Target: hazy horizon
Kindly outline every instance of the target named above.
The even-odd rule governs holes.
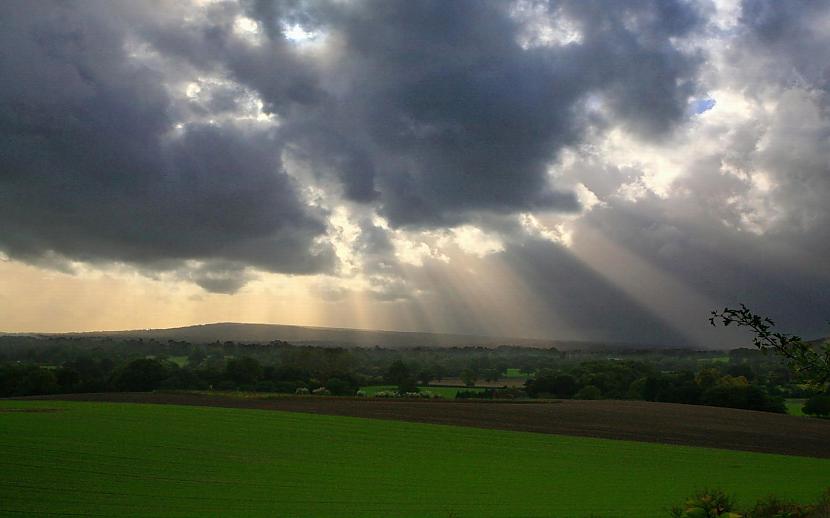
[[[564,343],[575,342],[583,342],[587,344],[605,343],[610,344],[650,347],[672,347],[673,344],[667,344],[608,341],[595,342],[587,340],[571,339],[558,339],[554,337],[536,336],[508,336],[480,334],[448,333],[432,331],[383,329],[321,326],[277,323],[273,322],[204,322],[172,327],[158,328],[143,327],[124,329],[94,329],[59,331],[48,331],[28,330],[12,331],[0,330],[0,334],[39,335],[96,335],[105,336],[110,333],[114,335],[133,333],[151,332],[155,334],[162,334],[167,331],[197,330],[201,328],[214,328],[223,326],[289,328],[296,328],[302,330],[315,330],[352,333],[377,334],[435,335],[440,336],[478,338],[492,340],[511,340],[533,342],[559,342]],[[286,337],[282,338],[276,335],[272,338],[291,342],[291,338]],[[240,337],[241,341],[253,341],[248,338]],[[219,338],[213,338],[209,341],[214,341]],[[512,345],[507,343],[498,345]]]

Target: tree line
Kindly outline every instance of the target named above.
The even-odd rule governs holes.
[[[462,393],[462,397],[500,397],[603,399],[627,399],[709,405],[784,412],[784,397],[818,397],[822,390],[800,384],[782,359],[751,349],[737,349],[727,352],[682,350],[564,351],[503,346],[498,348],[350,348],[298,346],[283,342],[252,344],[227,342],[207,344],[133,339],[0,336],[0,397],[58,393],[120,391],[183,390],[249,391],[287,393],[307,392],[353,396],[363,387],[382,384],[395,386],[400,393],[418,392],[418,387],[452,378],[473,386],[485,380],[497,386],[511,368],[527,378],[523,388]]]

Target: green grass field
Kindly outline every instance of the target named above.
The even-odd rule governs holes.
[[[0,401],[0,515],[32,515],[44,513],[108,516],[442,517],[580,517],[584,516],[627,517],[666,516],[665,509],[692,491],[703,486],[724,488],[744,503],[770,493],[805,501],[814,499],[828,483],[830,460],[642,443],[270,411],[136,404]],[[58,409],[54,412],[21,412],[14,409]]]
[[[806,400],[807,399],[786,399],[785,402],[786,409],[788,414],[796,416],[805,416],[802,410],[802,408]]]
[[[428,391],[448,399],[454,399],[458,391],[472,391],[479,392],[485,389],[479,388],[455,387],[425,386],[419,386],[419,391]],[[393,385],[376,385],[374,386],[360,387],[368,396],[372,396],[377,393],[383,391],[396,391],[397,387]]]

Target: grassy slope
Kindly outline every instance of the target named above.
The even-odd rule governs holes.
[[[807,399],[786,399],[785,403],[788,414],[796,416],[805,416],[802,410],[802,408],[806,400]]]
[[[804,500],[813,499],[828,482],[829,460],[653,444],[282,412],[154,405],[0,401],[0,408],[59,408],[65,411],[50,413],[0,412],[0,514],[50,512],[90,515],[223,516],[246,515],[354,517],[577,516],[665,516],[665,509],[699,486],[718,486],[734,493],[742,503],[769,493]]]

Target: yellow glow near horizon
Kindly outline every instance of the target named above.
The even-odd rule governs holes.
[[[85,268],[74,274],[53,271],[14,261],[0,261],[0,332],[62,332],[176,327],[216,322],[243,322],[431,332],[456,332],[460,329],[478,334],[521,337],[542,337],[533,332],[535,319],[556,317],[538,314],[541,304],[528,287],[502,260],[492,257],[486,259],[455,253],[452,267],[442,262],[435,269],[409,268],[401,272],[403,279],[422,288],[406,299],[386,301],[375,298],[367,290],[347,289],[342,297],[331,300],[322,299],[313,288],[321,283],[343,281],[319,276],[306,277],[264,274],[234,295],[209,293],[189,282],[167,278],[152,279],[124,269],[110,271]],[[572,331],[562,324],[563,333]]]
[[[466,253],[456,244],[440,250],[447,260],[430,258],[420,266],[403,264],[397,272],[406,298],[383,300],[370,280],[362,277],[296,276],[262,273],[233,295],[208,293],[196,285],[167,273],[151,279],[125,267],[95,267],[80,264],[77,273],[63,273],[10,260],[0,261],[0,332],[61,332],[175,327],[216,322],[243,322],[407,331],[465,333],[507,337],[568,339],[579,338],[586,330],[575,327],[543,298],[541,272],[519,271],[504,252],[482,256]],[[692,342],[703,343],[708,328],[689,321],[689,314],[705,316],[718,304],[587,225],[580,225],[568,252],[605,280],[622,290],[642,307],[670,325],[687,326],[680,329]]]
[[[229,321],[294,323],[304,325],[316,325],[316,302],[302,289],[256,283],[232,296],[208,293],[189,283],[181,281],[155,280],[136,274],[100,272],[85,272],[74,275],[47,270],[13,261],[0,262],[0,330],[10,332],[24,332],[28,331],[57,332],[173,327],[200,323]],[[284,281],[291,284],[292,278],[286,277]]]

